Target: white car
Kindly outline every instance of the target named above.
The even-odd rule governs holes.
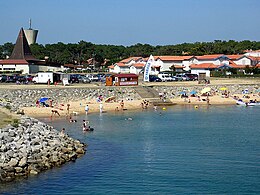
[[[173,81],[173,79],[170,75],[166,74],[158,74],[158,76],[163,82],[172,81]]]
[[[98,76],[94,75],[87,75],[85,76],[89,78],[91,82],[97,82],[99,80]]]

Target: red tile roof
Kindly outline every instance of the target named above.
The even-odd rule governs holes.
[[[119,62],[122,63],[126,63],[132,60],[136,61],[142,58],[143,57],[130,57],[125,59],[124,59]]]
[[[110,66],[107,67],[110,68],[112,68],[110,69],[114,68],[114,65],[110,65]]]
[[[180,61],[187,60],[193,57],[194,56],[154,56],[154,58],[155,60],[160,59],[163,61]]]
[[[212,63],[203,63],[201,64],[192,64],[191,63],[190,68],[199,69],[207,69],[218,68],[218,66]]]
[[[0,60],[0,64],[5,65],[10,65],[14,64],[19,65],[26,65],[24,64],[28,65],[29,63],[24,59],[8,59],[4,60]]]
[[[245,55],[226,55],[229,59],[234,60],[238,59],[244,56]]]
[[[115,63],[114,66],[116,66],[116,65],[120,67],[125,67],[123,66],[127,67],[128,66],[124,64],[126,63],[118,62],[120,63]]]
[[[245,68],[245,66],[243,65],[238,65],[232,61],[230,59],[229,62],[229,66],[232,68]]]
[[[216,59],[224,55],[222,54],[213,54],[209,55],[197,56],[195,57],[200,60],[203,60],[206,59],[204,60],[209,59]]]
[[[132,66],[137,67],[144,67],[146,65],[142,63],[135,63],[137,64],[133,64]]]
[[[260,57],[248,56],[246,57],[254,61],[260,61]]]
[[[185,66],[175,65],[173,65],[175,69],[181,69],[185,68]]]

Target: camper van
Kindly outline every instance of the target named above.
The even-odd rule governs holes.
[[[47,84],[49,80],[50,82],[50,84],[57,82],[61,82],[64,78],[67,78],[69,81],[69,76],[70,75],[61,73],[45,72],[40,72],[38,73],[37,73],[35,77],[34,77],[32,81],[35,83],[42,84]]]

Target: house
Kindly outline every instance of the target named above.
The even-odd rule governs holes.
[[[151,67],[151,71],[150,74],[157,74],[162,71],[173,71],[173,68],[177,72],[189,71],[192,73],[197,74],[201,73],[206,74],[207,77],[210,77],[210,72],[215,71],[221,69],[227,69],[232,68],[241,70],[248,66],[250,67],[255,66],[260,63],[260,57],[255,57],[243,55],[235,55],[213,54],[208,55],[196,56],[154,56],[154,62]],[[109,72],[120,73],[130,73],[139,74],[144,68],[148,58],[136,57],[129,57],[129,58],[122,60],[118,63],[117,63],[109,67]]]
[[[134,63],[136,64],[132,64],[129,68],[130,68],[130,73],[137,74],[138,74],[144,69],[145,65],[145,63]]]
[[[190,65],[191,73],[194,74],[198,74],[198,75],[202,73],[207,75],[206,76],[206,77],[210,77],[210,71],[215,70],[218,68],[218,65],[216,65],[212,63],[203,63],[199,64],[192,64]]]
[[[246,50],[243,52],[247,52],[243,55],[254,57],[260,57],[260,50],[254,50],[256,51],[250,50]]]
[[[160,69],[159,71],[171,71],[173,67],[178,70],[182,70],[183,72],[183,68],[188,70],[189,68],[189,60],[190,60],[194,57],[192,56],[154,56],[156,66],[158,67],[159,65]]]

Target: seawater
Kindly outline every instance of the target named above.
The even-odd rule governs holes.
[[[0,194],[260,194],[260,107],[218,106],[200,107],[196,109],[192,106],[173,106],[163,110],[159,107],[157,111],[149,111],[133,112],[127,111],[114,113],[92,114],[76,117],[77,123],[70,123],[64,119],[56,119],[52,121],[46,117],[41,120],[52,125],[59,130],[64,127],[70,136],[88,144],[87,153],[76,161],[68,163],[58,168],[52,169],[27,179],[5,184],[0,184]],[[84,133],[81,126],[83,119],[88,119],[94,128],[94,132]],[[129,116],[134,120],[126,120]]]

